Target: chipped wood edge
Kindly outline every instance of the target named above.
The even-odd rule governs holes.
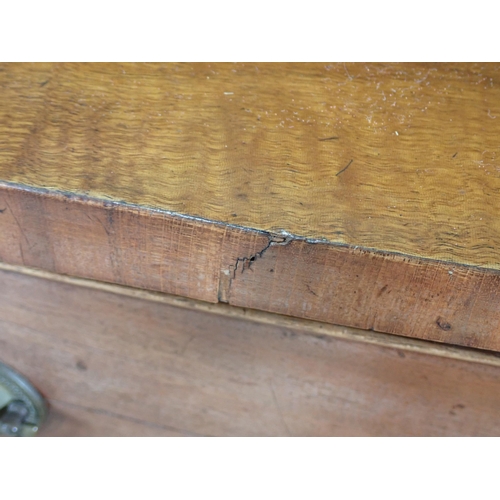
[[[166,304],[175,307],[200,311],[233,318],[249,320],[259,323],[277,326],[300,331],[305,334],[320,336],[328,336],[339,339],[359,342],[416,353],[442,357],[494,366],[500,366],[500,357],[497,353],[444,344],[383,333],[368,331],[309,320],[291,317],[218,303],[214,304],[193,299],[103,282],[57,274],[43,270],[8,264],[0,262],[0,270],[87,288],[130,297]]]

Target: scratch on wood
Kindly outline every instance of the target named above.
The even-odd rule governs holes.
[[[345,62],[344,61],[343,65],[346,73],[350,81],[351,80],[352,82],[353,78],[349,73],[346,66]]]
[[[272,381],[271,380],[269,384],[270,386],[273,398],[276,408],[285,429],[289,437],[292,435],[285,420],[277,399]]]
[[[103,228],[105,232],[108,236],[110,236],[110,232],[106,227],[103,221],[98,217],[91,217],[89,214],[85,214],[87,218],[88,219],[93,222],[98,222]]]
[[[31,244],[26,235],[21,225],[18,220],[7,201],[5,201],[6,204],[12,216],[20,230],[29,247],[31,247]]]
[[[324,141],[337,140],[340,138],[337,136],[331,136],[333,137],[320,138],[319,141]]]
[[[347,165],[341,170],[336,174],[336,176],[340,175],[342,173],[352,164],[353,160],[351,159]]]
[[[19,242],[19,246],[21,257],[22,264],[25,265],[25,260],[23,251],[22,244],[23,243]]]
[[[164,429],[182,433],[191,436],[198,437],[202,435],[194,433],[193,432],[173,427],[165,425],[156,424],[147,420],[140,419],[117,413],[103,409],[85,406],[51,398],[50,400],[64,406],[67,406],[75,408],[82,409],[86,411],[100,415],[111,416],[111,417],[144,425],[148,427]],[[205,434],[202,436],[206,436]]]
[[[191,336],[184,346],[182,348],[179,354],[180,356],[184,356],[185,353],[188,347],[191,343],[196,337],[196,335],[192,335],[194,336]]]

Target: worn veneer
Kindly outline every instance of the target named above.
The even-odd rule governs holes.
[[[500,171],[497,161],[500,114],[500,65],[461,64],[129,64],[68,64],[2,65],[0,73],[0,259],[4,262],[174,294],[384,332],[494,350],[500,350],[498,292],[500,253]]]

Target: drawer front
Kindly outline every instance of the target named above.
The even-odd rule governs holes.
[[[484,355],[490,365],[411,351],[402,343],[400,348],[377,345],[321,334],[304,326],[305,322],[282,324],[247,320],[243,310],[239,317],[212,313],[3,270],[0,274],[0,360],[21,372],[46,396],[50,406],[49,420],[39,433],[46,436],[189,436],[196,435],[237,436],[438,435],[499,435],[500,429],[500,366],[494,366],[496,357]]]

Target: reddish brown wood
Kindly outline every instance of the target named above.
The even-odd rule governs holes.
[[[0,261],[215,302],[219,301],[301,317],[486,349],[500,350],[498,283],[500,268],[500,168],[497,160],[500,125],[500,65],[479,63],[297,64],[111,64],[0,64]],[[285,234],[293,242],[279,245]]]
[[[52,412],[43,435],[290,435],[297,436],[368,435],[498,435],[500,431],[500,367],[411,352],[402,343],[401,350],[310,333],[307,326],[293,327],[261,323],[189,309],[0,270],[0,361],[10,364],[30,379],[49,400]]]
[[[292,241],[286,237],[110,202],[10,186],[0,190],[0,260],[12,264],[35,267],[59,273],[175,294],[212,302],[222,301],[234,305],[377,331],[485,349],[500,350],[499,271],[471,267],[324,243],[312,243],[304,240]]]
[[[0,192],[0,235],[0,260],[8,263],[39,268],[54,272],[165,292],[217,303],[221,269],[227,269],[240,256],[250,252],[269,241],[265,235],[226,227],[222,224],[208,223],[193,219],[121,204],[16,187],[4,187]]]
[[[394,254],[382,254],[359,249],[321,244],[312,244],[302,241],[292,241],[286,246],[271,246],[262,257],[255,260],[248,272],[242,269],[237,272],[232,282],[229,300],[231,304],[328,322],[343,324],[359,328],[500,351],[500,273],[493,271],[487,272],[469,267],[412,258]]]

